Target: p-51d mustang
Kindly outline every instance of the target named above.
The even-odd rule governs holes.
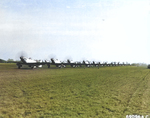
[[[31,58],[27,58],[22,56],[20,58],[22,62],[19,62],[16,64],[18,67],[19,70],[22,66],[23,65],[27,65],[33,69],[33,68],[42,67],[42,65],[43,65],[47,64],[49,69],[50,65],[49,62],[44,62],[36,60],[32,60]]]
[[[57,67],[61,68],[62,67],[66,67],[62,62],[57,59],[55,59],[51,58],[52,64],[56,66]]]

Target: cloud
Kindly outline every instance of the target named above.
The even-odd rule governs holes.
[[[72,7],[68,6],[66,6],[67,9],[68,7],[68,9]]]

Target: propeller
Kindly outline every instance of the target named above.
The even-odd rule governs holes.
[[[64,60],[68,62],[72,60],[72,57],[70,56],[66,56]]]
[[[54,54],[50,54],[48,57],[51,59],[56,59],[56,55]]]
[[[82,59],[82,62],[85,62],[86,60],[86,58],[84,56]]]
[[[67,56],[66,55],[65,60],[68,60],[68,58],[71,62],[72,58],[71,56]]]
[[[27,57],[27,53],[24,51],[19,52],[17,53],[15,59],[16,57],[16,60],[20,59],[21,56],[26,57]]]

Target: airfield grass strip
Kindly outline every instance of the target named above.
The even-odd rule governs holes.
[[[19,69],[13,64],[0,64],[0,118],[19,117],[28,117],[26,118],[34,117],[38,117],[42,118],[49,117],[55,117],[59,118],[64,117],[66,118],[75,117],[73,118],[80,117],[88,118],[86,117],[103,118],[120,118],[124,117],[128,114],[133,114],[148,115],[150,110],[150,72],[148,69],[140,67],[125,66],[123,67],[100,67],[99,69],[95,67],[91,68],[77,68],[49,69],[45,68],[32,70],[27,68],[23,69]]]

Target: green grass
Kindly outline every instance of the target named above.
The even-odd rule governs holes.
[[[120,67],[100,67],[99,69],[95,68],[78,68],[48,69],[45,67],[41,69],[36,69],[32,70],[29,68],[21,69],[17,69],[17,66],[14,64],[0,64],[0,118],[19,118],[24,117],[28,118],[32,117],[47,118],[74,118],[78,117],[89,118],[125,118],[127,114],[146,115],[150,114],[150,70],[140,67],[132,67],[128,66]]]

